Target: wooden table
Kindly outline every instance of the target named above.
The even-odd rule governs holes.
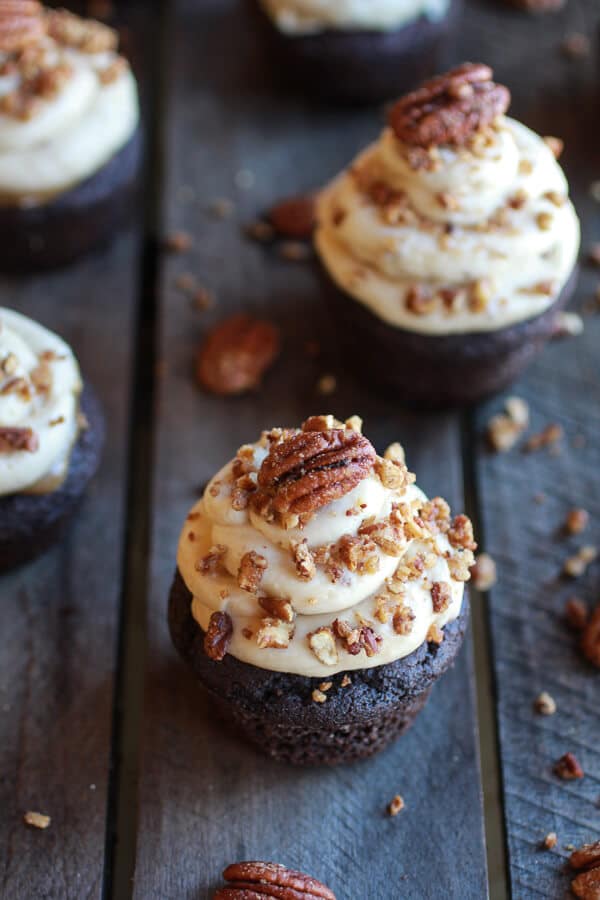
[[[0,895],[4,898],[209,898],[224,864],[239,858],[271,858],[308,870],[330,884],[342,900],[449,899],[516,898],[562,898],[568,894],[565,846],[600,837],[600,675],[583,664],[562,619],[563,603],[574,590],[590,601],[598,599],[598,567],[593,568],[574,586],[560,578],[563,560],[582,541],[559,534],[568,509],[585,506],[592,518],[584,543],[599,544],[600,315],[586,314],[583,335],[550,346],[513,391],[529,401],[535,430],[557,421],[566,431],[558,453],[489,455],[481,436],[501,397],[472,412],[418,416],[364,388],[341,366],[311,266],[289,263],[242,237],[241,226],[282,195],[315,187],[341,168],[382,125],[378,111],[316,108],[279,88],[246,17],[244,2],[215,0],[146,4],[132,0],[118,11],[144,93],[148,146],[143,209],[131,234],[71,269],[45,277],[2,282],[2,301],[51,326],[71,343],[106,407],[110,431],[102,469],[67,540],[35,564],[2,579],[0,613]],[[360,412],[377,447],[399,438],[424,490],[442,493],[476,520],[482,544],[497,560],[500,579],[488,596],[473,595],[472,638],[407,737],[373,760],[332,771],[299,771],[269,762],[225,732],[170,645],[164,615],[180,523],[204,482],[237,447],[265,426],[294,423],[326,406],[342,417]],[[564,162],[584,228],[584,247],[600,236],[599,208],[588,188],[600,175],[597,133],[599,83],[592,58],[567,61],[558,51],[563,34],[576,29],[591,36],[598,27],[598,0],[571,0],[560,14],[535,19],[485,0],[469,0],[452,58],[488,60],[513,93],[513,114],[541,132],[566,138]],[[195,350],[204,330],[225,313],[249,309],[279,322],[285,338],[284,355],[258,395],[224,401],[198,392],[191,375]],[[183,272],[191,272],[218,297],[214,309],[201,313],[174,284]],[[196,236],[191,253],[165,258],[159,253],[159,235],[182,228]],[[553,762],[566,751],[576,752],[586,772],[583,781],[564,783],[552,775]],[[532,703],[542,689],[554,695],[559,711],[552,718],[534,715]],[[584,268],[574,307],[583,308],[594,292],[598,275]],[[25,828],[21,816],[31,808],[52,815],[46,832]],[[315,389],[324,373],[337,376],[337,392],[325,400]],[[385,816],[386,803],[400,791],[407,808],[396,820]],[[219,219],[212,206],[219,197],[233,201],[233,215]],[[540,840],[552,830],[560,837],[555,851],[540,851]],[[316,359],[305,352],[306,342],[317,340],[323,350]]]

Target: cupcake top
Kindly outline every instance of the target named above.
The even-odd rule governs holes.
[[[260,0],[261,4],[278,28],[283,32],[293,35],[317,33],[326,30],[376,30],[385,31],[399,28],[420,16],[436,19],[442,18],[449,6],[450,0]]]
[[[447,334],[495,330],[541,314],[556,300],[576,264],[580,240],[579,222],[568,196],[568,184],[555,156],[559,140],[544,139],[505,114],[511,98],[507,89],[492,82],[492,70],[482,64],[464,64],[401,99],[391,110],[388,123],[378,141],[361,154],[319,197],[316,246],[323,264],[338,286],[390,325],[426,334]]]
[[[67,344],[59,337],[25,316],[5,308],[0,308],[0,496],[26,492],[45,493],[55,489],[62,483],[67,472],[71,450],[77,437],[81,423],[78,412],[78,400],[82,385],[78,364]]]
[[[355,416],[344,424],[329,416],[313,416],[298,429],[276,429],[264,433],[256,443],[242,446],[234,459],[215,476],[185,522],[179,542],[177,566],[193,598],[192,614],[206,634],[205,651],[215,660],[227,653],[260,668],[308,676],[326,676],[342,671],[378,666],[405,657],[426,641],[442,642],[444,625],[458,617],[475,547],[471,523],[464,515],[453,518],[443,498],[428,500],[405,467],[401,446],[393,444],[381,458],[361,432],[361,421]]]
[[[0,0],[0,202],[11,204],[33,204],[43,202],[79,183],[100,169],[132,136],[138,124],[139,114],[136,84],[126,60],[117,53],[117,33],[101,23],[80,18],[65,10],[47,10],[34,0]]]

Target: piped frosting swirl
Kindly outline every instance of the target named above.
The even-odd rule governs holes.
[[[482,114],[468,118],[468,97],[446,109],[439,133],[454,134],[454,143],[424,145],[423,140],[412,141],[405,116],[402,127],[398,127],[399,110],[392,110],[391,123],[377,140],[320,195],[316,244],[322,262],[338,286],[391,325],[431,335],[495,330],[540,314],[553,303],[574,269],[581,238],[578,220],[569,198],[567,181],[549,145],[527,127],[501,114],[488,123]],[[487,122],[465,132],[468,123]],[[432,124],[422,116],[417,124]],[[461,103],[466,113],[457,113]]]
[[[67,471],[71,450],[79,432],[78,400],[82,387],[78,364],[67,344],[60,338],[39,324],[12,310],[0,308],[0,496],[24,492],[47,492],[62,482]]]
[[[378,31],[386,31],[396,29],[422,16],[434,20],[441,19],[445,14],[449,6],[449,0],[260,0],[261,4],[277,26],[282,32],[293,35],[318,33],[329,29],[347,31],[369,30]]]
[[[315,434],[328,440],[333,432],[360,437],[360,420],[353,418],[344,425],[324,416],[310,418],[301,430],[272,430],[255,443],[241,447],[236,457],[215,476],[185,522],[179,542],[178,568],[193,597],[192,613],[203,631],[214,633],[213,624],[226,622],[227,650],[237,658],[261,668],[312,676],[327,676],[339,671],[377,666],[407,656],[426,640],[443,640],[443,625],[458,617],[475,547],[470,521],[460,515],[452,519],[449,508],[440,497],[431,501],[417,488],[396,444],[381,459],[375,453],[355,484],[346,480],[346,490],[330,500],[316,487],[314,504],[300,512],[277,505],[277,495],[261,490],[261,473],[272,470],[272,463],[298,436]],[[340,469],[354,464],[338,459],[323,469],[338,486]],[[298,482],[313,470],[301,466],[293,469]]]

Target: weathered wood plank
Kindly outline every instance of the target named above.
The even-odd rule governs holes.
[[[405,897],[447,896],[481,898],[487,894],[469,648],[442,682],[412,732],[375,760],[333,771],[299,771],[271,763],[229,735],[213,719],[210,706],[171,647],[166,627],[166,605],[181,522],[202,484],[239,445],[268,425],[297,422],[313,411],[334,408],[341,415],[361,412],[368,432],[380,447],[396,437],[402,440],[425,490],[444,491],[455,504],[461,505],[460,434],[453,416],[422,418],[402,414],[342,372],[327,346],[334,343],[311,267],[287,264],[241,238],[239,226],[284,193],[315,186],[334,173],[379,126],[372,113],[319,111],[270,94],[260,52],[238,4],[181,4],[173,42],[175,65],[168,124],[168,229],[186,229],[196,237],[193,252],[169,260],[165,267],[161,316],[161,369],[148,660],[135,897],[208,898],[225,864],[237,858],[274,858],[315,873],[336,888],[342,897],[381,897],[394,895]],[[285,352],[258,395],[228,402],[201,394],[192,381],[194,353],[203,330],[225,312],[243,308],[266,315],[282,325]],[[173,286],[177,273],[192,271],[218,298],[214,312],[199,314]],[[216,222],[205,210],[217,196],[235,200],[235,218]],[[337,392],[329,398],[318,397],[314,389],[319,375],[332,371],[340,378]],[[404,794],[408,810],[396,820],[385,818],[385,805],[397,789]],[[324,346],[324,358],[313,360],[302,349],[309,338]],[[254,188],[244,193],[235,186],[243,169],[253,174]]]
[[[95,386],[107,418],[107,439],[101,467],[65,540],[36,562],[2,578],[0,612],[0,896],[8,898],[43,897],[70,900],[102,896],[113,717],[114,683],[123,561],[131,389],[140,246],[141,216],[131,229],[113,245],[62,271],[20,281],[0,281],[0,304],[20,310],[66,338],[78,356],[85,379]],[[144,22],[132,6],[120,19],[129,29],[129,47],[138,61]],[[23,813],[34,809],[52,816],[51,828],[42,832],[24,826]]]
[[[566,598],[574,593],[597,603],[598,566],[575,584],[560,577],[562,564],[576,546],[600,543],[599,444],[600,366],[597,349],[600,336],[600,318],[588,314],[583,336],[553,344],[511,392],[528,399],[532,410],[532,430],[539,430],[550,422],[559,422],[566,432],[559,456],[545,451],[527,456],[517,449],[506,455],[492,456],[479,447],[477,461],[483,528],[487,550],[498,560],[499,580],[489,600],[498,700],[498,718],[512,891],[519,900],[562,897],[568,894],[568,876],[564,870],[565,845],[598,838],[600,831],[600,727],[598,715],[599,675],[582,661],[561,615]],[[598,207],[590,197],[589,186],[598,176],[597,151],[590,144],[590,122],[596,117],[594,60],[564,61],[557,49],[566,32],[579,31],[591,36],[598,20],[596,3],[585,0],[568,5],[561,15],[540,20],[509,15],[502,45],[490,46],[486,59],[494,63],[513,91],[513,106],[521,119],[541,132],[566,139],[563,161],[583,223],[584,249],[600,237]],[[578,755],[586,774],[582,781],[562,782],[552,774],[553,763],[568,750]],[[560,531],[568,510],[576,505],[588,509],[592,523],[585,534],[567,539]],[[582,309],[593,296],[598,276],[584,267],[574,307]],[[559,711],[550,718],[534,714],[533,699],[544,689],[556,699]],[[502,402],[498,399],[486,405],[475,418],[479,433]],[[560,842],[554,852],[540,851],[540,842],[549,831],[556,831]],[[500,18],[482,7],[480,22],[490,29]],[[534,502],[536,494],[546,495],[544,504]],[[473,40],[468,26],[464,41]],[[577,447],[581,435],[586,446]]]

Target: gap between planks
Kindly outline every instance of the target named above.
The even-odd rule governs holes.
[[[490,900],[509,900],[509,868],[506,829],[503,799],[504,794],[500,756],[496,700],[497,696],[493,662],[489,611],[486,594],[479,592],[471,584],[469,591],[471,602],[471,630],[473,643],[480,764],[482,783],[484,820]],[[477,464],[478,442],[474,412],[468,411],[461,414],[462,459],[465,511],[472,520],[480,549],[485,549],[485,538],[478,485],[478,468]]]
[[[106,900],[124,900],[132,895],[136,856],[139,766],[147,642],[147,602],[149,575],[148,564],[151,539],[151,522],[156,355],[164,153],[162,128],[166,103],[165,77],[170,23],[170,2],[160,0],[154,11],[153,45],[147,48],[151,62],[146,73],[145,96],[145,161],[140,181],[143,194],[143,238],[140,246],[135,327],[135,348],[131,378],[131,413],[128,460],[125,545],[115,683],[102,897]]]

